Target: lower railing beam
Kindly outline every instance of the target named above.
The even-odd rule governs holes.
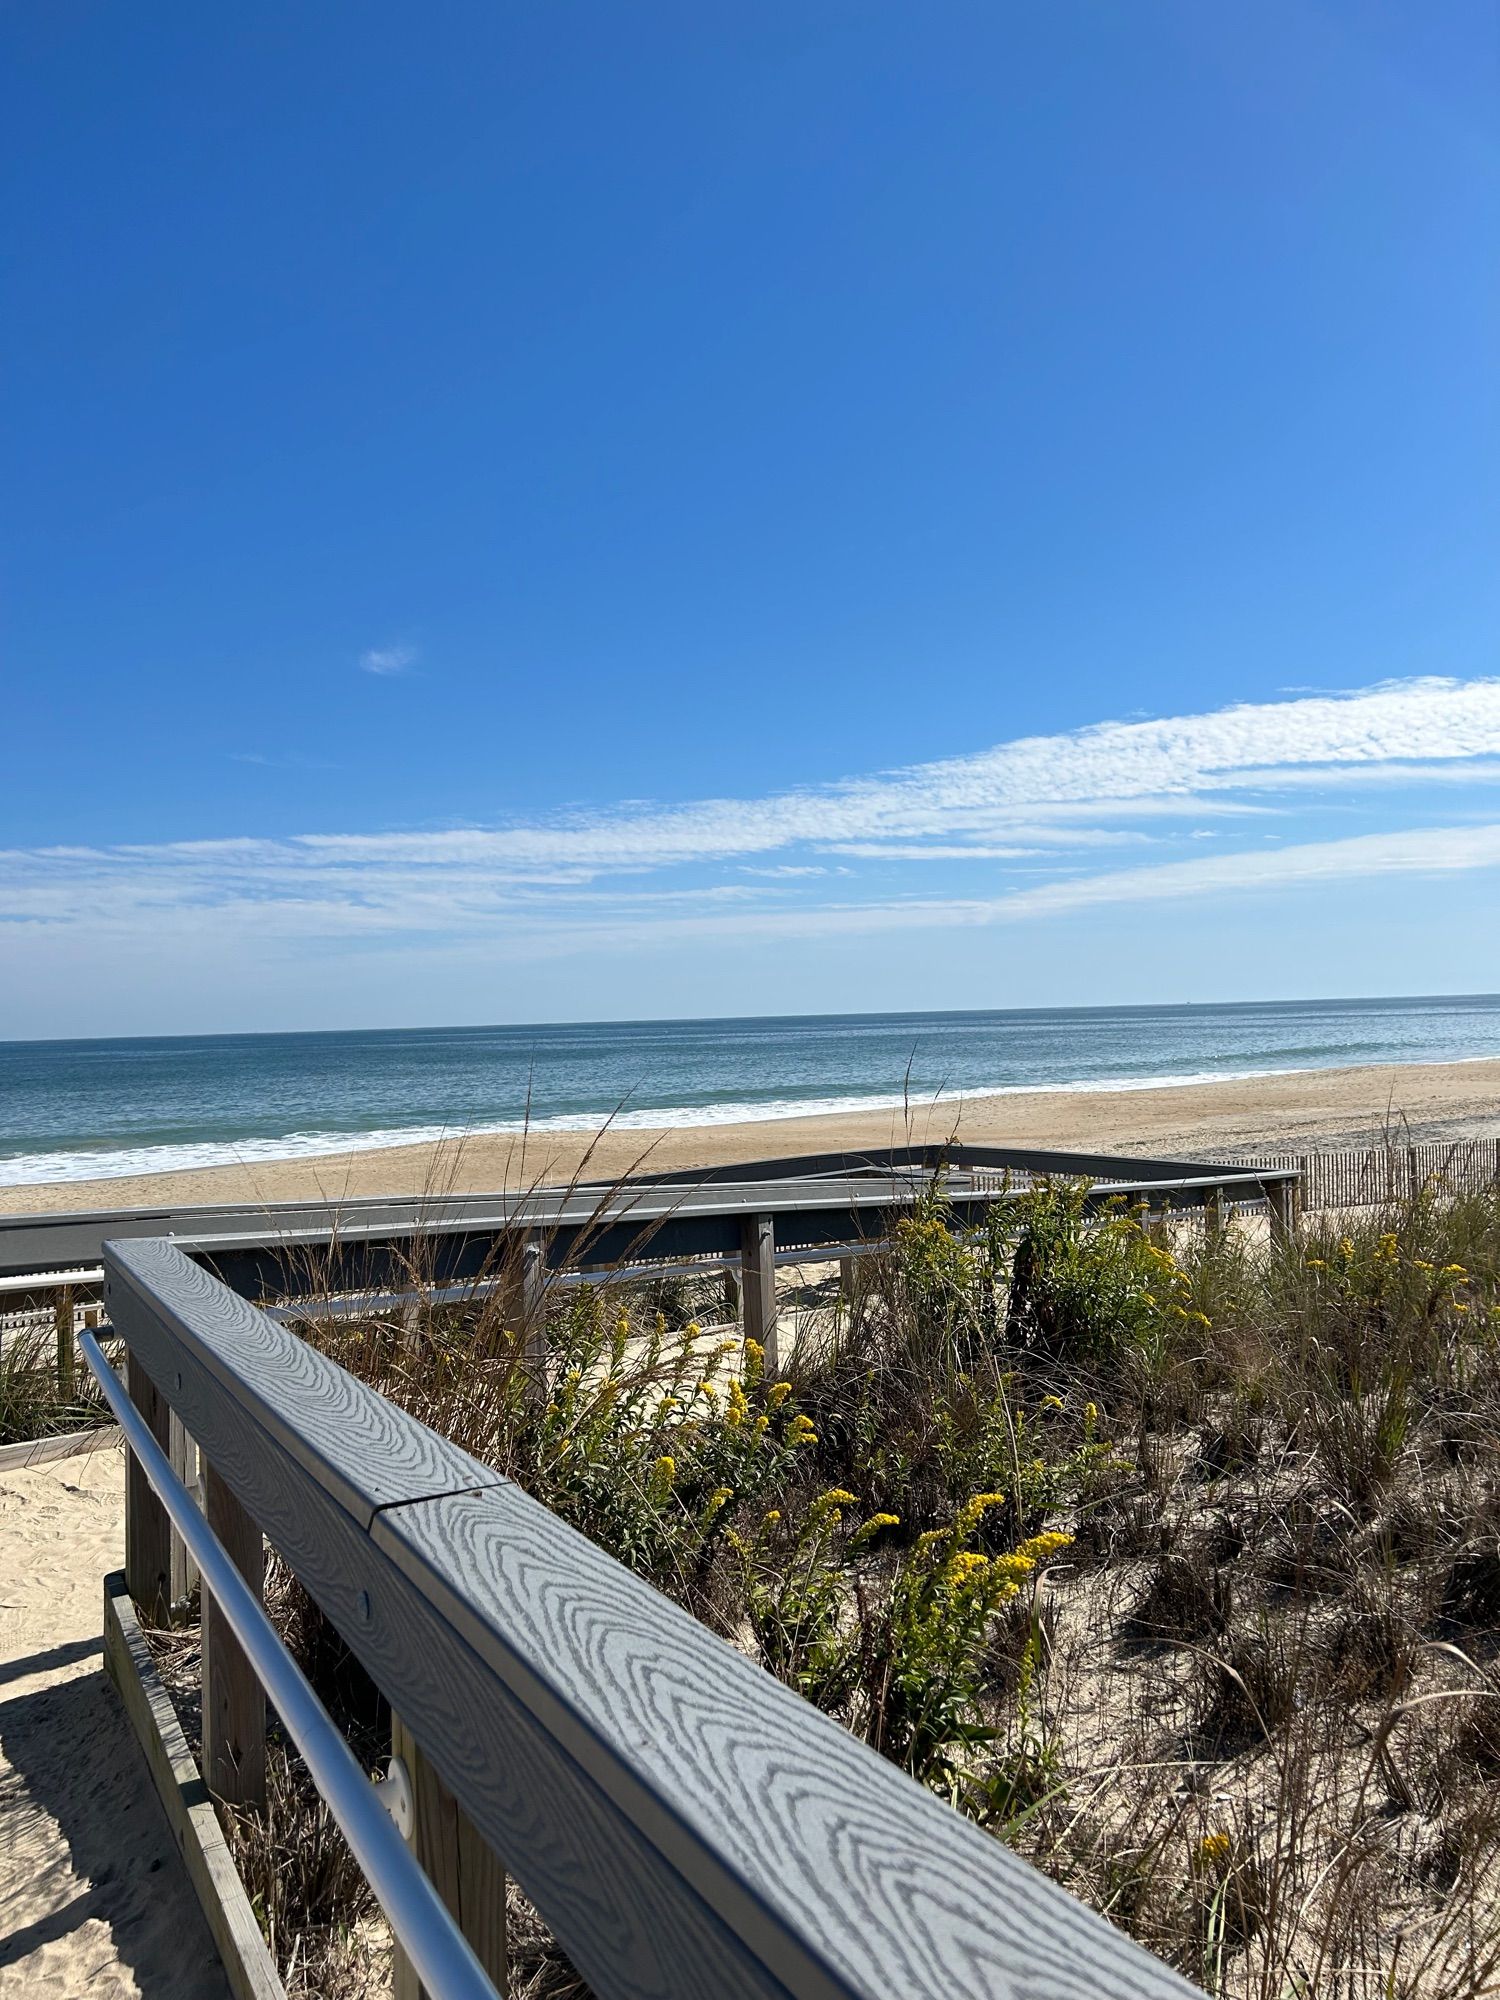
[[[506,1879],[503,1867],[428,1760],[399,1716],[392,1714],[392,1750],[405,1766],[413,1804],[412,1851],[445,1903],[500,1995],[508,1992],[508,1952],[506,1922]],[[394,1954],[392,2000],[429,2000],[406,1954],[397,1946]]]

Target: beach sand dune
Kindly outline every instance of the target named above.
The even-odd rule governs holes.
[[[455,1133],[449,1141],[282,1161],[233,1164],[180,1172],[0,1189],[0,1212],[26,1213],[225,1202],[252,1203],[389,1194],[478,1191],[574,1178],[614,1179],[633,1171],[704,1167],[757,1158],[957,1137],[975,1143],[1206,1159],[1256,1151],[1295,1152],[1376,1144],[1388,1128],[1402,1143],[1500,1136],[1500,1059],[1443,1064],[1380,1066],[1287,1073],[1252,1079],[1111,1091],[1044,1091],[913,1102],[909,1110],[829,1114],[733,1124],[579,1133],[533,1133],[524,1143],[513,1135]]]
[[[227,1983],[135,1738],[101,1664],[103,1576],[120,1565],[123,1553],[124,1456],[118,1445],[0,1475],[0,1963],[0,1995],[10,2000],[228,2000]]]

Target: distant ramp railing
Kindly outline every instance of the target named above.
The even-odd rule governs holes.
[[[499,1987],[505,1982],[504,1874],[513,1873],[599,2000],[955,2000],[959,1997],[1164,2000],[1196,1989],[493,1471],[347,1373],[165,1241],[134,1239],[105,1245],[106,1307],[127,1348],[130,1397],[159,1445],[175,1412],[203,1452],[208,1523],[247,1579],[258,1579],[262,1530],[390,1701],[414,1786],[418,1855]],[[204,1632],[205,1767],[211,1788],[231,1798],[248,1770],[260,1691],[209,1612]],[[170,1527],[158,1497],[134,1463],[128,1480],[127,1579],[147,1615],[169,1613]],[[237,1715],[237,1747],[213,1735],[223,1714]]]

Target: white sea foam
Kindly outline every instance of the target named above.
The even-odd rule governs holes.
[[[985,1085],[958,1092],[904,1095],[893,1093],[627,1109],[611,1117],[605,1112],[564,1113],[531,1119],[458,1126],[431,1124],[360,1131],[300,1131],[278,1136],[200,1141],[177,1144],[22,1153],[0,1157],[0,1187],[131,1177],[234,1165],[250,1165],[444,1142],[458,1147],[468,1137],[598,1131],[602,1129],[641,1131],[771,1122],[830,1114],[899,1111],[907,1101],[918,1111],[940,1101],[946,1109],[957,1110],[970,1100],[995,1096],[1098,1093],[1200,1086],[1306,1072],[1310,1065]]]

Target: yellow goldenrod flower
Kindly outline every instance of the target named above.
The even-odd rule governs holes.
[[[716,1487],[710,1496],[703,1513],[702,1520],[705,1525],[711,1523],[716,1516],[733,1496],[733,1488],[726,1486]]]
[[[949,1588],[957,1588],[968,1582],[976,1573],[988,1568],[987,1557],[973,1552],[959,1551],[949,1558],[944,1571],[944,1583]]]
[[[648,1485],[648,1497],[653,1504],[660,1506],[670,1497],[676,1472],[675,1458],[669,1454],[663,1454],[656,1460]]]
[[[1453,1263],[1443,1267],[1440,1275],[1445,1277],[1452,1276],[1463,1278],[1468,1276],[1466,1268],[1460,1264]]]
[[[1062,1411],[1065,1406],[1062,1398],[1054,1394],[1049,1394],[1043,1398],[1040,1405],[1040,1409]]]
[[[1017,1553],[1033,1563],[1044,1561],[1050,1556],[1072,1545],[1074,1538],[1071,1534],[1059,1531],[1045,1531],[1029,1538],[1020,1545]]]
[[[772,1410],[778,1409],[791,1392],[792,1386],[790,1382],[778,1381],[772,1385],[768,1393],[767,1399]]]
[[[1231,1835],[1224,1831],[1214,1831],[1205,1836],[1197,1843],[1196,1858],[1199,1866],[1216,1871],[1221,1871],[1226,1867],[1232,1855],[1233,1843]]]
[[[884,1529],[900,1526],[900,1517],[892,1513],[878,1512],[871,1515],[851,1537],[850,1548],[859,1546]]]

